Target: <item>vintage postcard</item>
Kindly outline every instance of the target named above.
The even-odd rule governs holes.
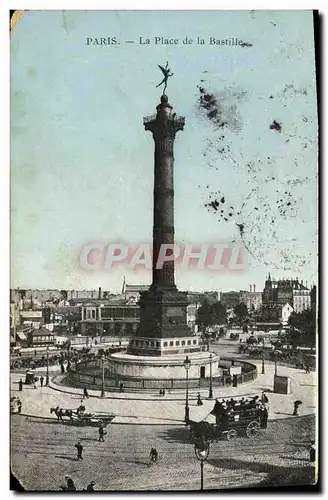
[[[257,488],[314,487],[318,484],[317,307],[318,122],[316,61],[318,56],[317,13],[312,11],[193,11],[28,10],[10,12],[11,125],[10,442],[11,488],[29,491],[206,491]]]

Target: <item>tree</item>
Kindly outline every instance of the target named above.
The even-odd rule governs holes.
[[[311,308],[298,313],[292,312],[289,318],[289,324],[291,328],[288,335],[288,339],[292,344],[297,345],[303,345],[309,347],[314,347],[316,343],[316,311]]]
[[[211,307],[208,301],[206,299],[201,306],[198,309],[196,313],[196,324],[201,328],[204,333],[206,329],[206,328],[211,325],[213,324],[212,314]]]
[[[213,324],[225,324],[227,320],[227,316],[226,307],[222,302],[218,301],[211,305],[211,310],[213,318]]]
[[[239,302],[234,308],[234,313],[239,322],[240,325],[243,325],[242,324],[248,316],[248,310],[246,305],[242,302]]]

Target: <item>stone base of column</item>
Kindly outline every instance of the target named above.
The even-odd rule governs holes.
[[[187,324],[187,310],[188,302],[187,293],[177,291],[174,285],[165,287],[165,288],[152,285],[149,291],[142,293],[139,300],[140,310],[140,324],[138,332],[138,336],[153,338],[160,338],[164,339],[184,337],[191,337],[191,332]]]

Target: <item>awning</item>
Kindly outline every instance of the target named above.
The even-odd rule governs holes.
[[[16,332],[16,334],[19,338],[21,340],[27,340],[27,336],[22,332]]]

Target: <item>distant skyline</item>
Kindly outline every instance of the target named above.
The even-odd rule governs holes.
[[[83,245],[96,241],[136,244],[150,242],[152,233],[153,139],[143,126],[143,117],[155,113],[161,91],[155,88],[162,78],[157,64],[165,65],[167,60],[174,75],[169,82],[167,93],[175,112],[186,118],[185,130],[177,134],[175,145],[175,237],[180,243],[232,242],[242,238],[248,251],[248,267],[243,274],[220,274],[176,270],[177,287],[186,290],[248,290],[251,283],[260,292],[269,271],[277,279],[298,277],[311,284],[317,280],[317,113],[312,12],[308,11],[167,11],[64,11],[29,11],[18,21],[11,39],[11,288],[34,289],[99,289],[120,292],[124,274],[128,284],[151,284],[151,271],[132,273],[121,266],[110,272],[88,273],[79,268],[78,259]],[[201,89],[214,96],[225,123],[219,125],[209,120],[200,104]],[[157,36],[179,38],[179,45],[139,45],[139,37],[152,39]],[[245,47],[209,45],[210,37],[220,39],[237,38],[249,44]],[[109,46],[87,45],[86,38],[116,37],[120,44]],[[223,199],[231,215],[210,206],[211,201]],[[194,41],[191,45],[182,44],[186,36]],[[197,46],[197,36],[207,42]]]

